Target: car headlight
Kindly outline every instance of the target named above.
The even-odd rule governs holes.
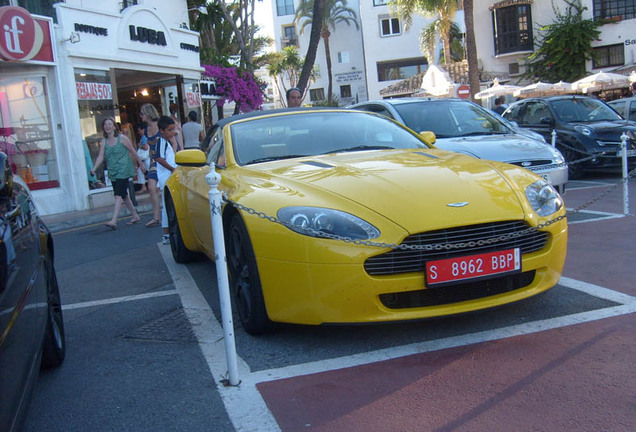
[[[576,131],[586,136],[592,136],[594,133],[594,131],[590,128],[586,126],[580,125],[578,125],[574,127],[575,131]]]
[[[544,180],[538,180],[527,187],[525,191],[526,196],[531,206],[536,213],[541,216],[547,216],[556,212],[563,207],[563,200],[553,186],[552,186]]]
[[[283,208],[278,211],[278,218],[287,224],[285,225],[294,231],[304,235],[315,237],[335,236],[346,237],[356,240],[367,240],[376,238],[380,235],[380,231],[372,225],[365,221],[355,216],[345,212],[331,209],[315,207],[302,207],[289,207]]]
[[[554,163],[560,164],[566,161],[565,160],[565,159],[561,152],[557,149],[552,147],[551,151],[554,159]]]

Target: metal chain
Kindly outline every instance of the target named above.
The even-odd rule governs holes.
[[[528,228],[517,232],[506,234],[482,240],[457,243],[414,245],[378,242],[356,239],[318,231],[311,228],[304,228],[293,225],[288,222],[249,207],[227,198],[224,193],[223,200],[238,209],[250,214],[274,223],[277,223],[295,231],[302,231],[309,235],[317,237],[336,240],[357,245],[404,250],[414,250],[437,251],[444,250],[463,249],[468,247],[483,246],[502,242],[527,235],[547,227],[568,217],[566,214],[562,215],[533,227]],[[574,214],[586,208],[600,200],[636,174],[636,168],[628,174],[628,179],[624,179],[608,188],[597,197],[575,208],[571,213]]]

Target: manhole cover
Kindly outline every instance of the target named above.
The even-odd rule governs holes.
[[[196,343],[197,339],[183,309],[178,308],[146,323],[140,327],[121,336],[123,339],[133,339],[153,341],[191,343]]]

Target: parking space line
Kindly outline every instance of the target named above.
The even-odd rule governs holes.
[[[229,416],[237,431],[280,431],[279,427],[257,388],[257,384],[265,382],[325,372],[374,363],[412,355],[531,334],[553,329],[629,314],[636,313],[636,297],[595,285],[562,276],[559,284],[568,288],[577,290],[593,296],[619,303],[617,306],[526,323],[480,332],[421,342],[335,358],[265,370],[250,372],[249,366],[239,357],[239,372],[241,383],[238,387],[225,387],[217,380],[219,392]],[[222,328],[186,267],[175,263],[170,254],[169,248],[158,245],[181,298],[186,313],[192,325],[207,363],[214,378],[226,376],[227,370]]]
[[[62,307],[63,311],[69,310],[104,305],[132,301],[178,294],[177,290],[169,290],[167,291],[160,291],[140,294],[106,299],[69,304],[63,304]]]
[[[204,357],[207,363],[229,417],[237,431],[262,432],[273,432],[280,431],[278,424],[263,399],[260,393],[248,378],[250,375],[249,366],[239,358],[239,376],[242,381],[238,387],[226,387],[220,382],[227,374],[225,347],[222,328],[211,309],[185,265],[180,265],[174,262],[169,247],[158,244],[163,259],[173,279],[176,289],[180,296],[184,310],[191,324]]]
[[[626,217],[627,215],[620,213],[610,212],[606,212],[590,210],[584,210],[579,212],[582,214],[588,214],[597,215],[600,217],[594,218],[590,218],[577,221],[572,221],[568,220],[568,225],[599,221],[606,220],[622,218]],[[566,210],[570,212],[574,210],[573,208],[566,208]]]

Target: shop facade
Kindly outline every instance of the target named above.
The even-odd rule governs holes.
[[[192,109],[202,117],[199,81],[201,74],[198,33],[184,28],[181,17],[188,19],[186,0],[174,2],[145,2],[120,9],[122,2],[106,1],[85,7],[78,0],[55,4],[56,22],[35,16],[48,24],[52,60],[3,61],[0,82],[0,102],[3,93],[15,99],[7,102],[10,128],[22,129],[22,135],[13,134],[11,140],[19,142],[15,153],[19,163],[23,153],[32,150],[46,150],[45,162],[38,165],[30,164],[27,158],[25,171],[16,166],[16,171],[27,178],[37,205],[42,215],[81,210],[105,204],[112,198],[108,180],[101,169],[92,177],[90,171],[97,155],[102,134],[101,125],[104,118],[113,117],[125,129],[129,123],[133,141],[137,140],[133,125],[139,122],[139,108],[146,103],[152,103],[162,115],[175,115],[181,123]],[[33,153],[33,162],[42,162],[43,156]],[[24,101],[19,102],[14,94],[22,95]],[[3,131],[8,132],[4,125],[5,114],[3,110]],[[12,91],[10,96],[6,90],[8,86]]]

